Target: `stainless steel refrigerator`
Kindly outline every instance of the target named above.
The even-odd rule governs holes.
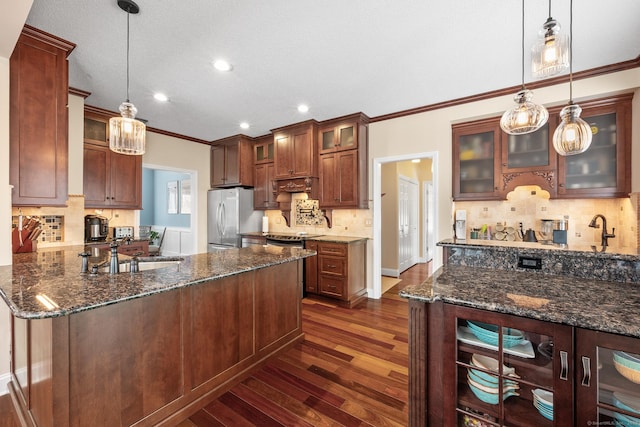
[[[232,188],[230,189],[223,189],[209,190],[208,195],[208,251],[212,252],[241,246],[241,237],[240,233],[260,231],[263,212],[255,211],[253,205],[253,189]]]

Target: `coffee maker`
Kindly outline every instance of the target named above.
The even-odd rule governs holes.
[[[105,241],[108,236],[109,227],[107,218],[97,215],[86,215],[84,219],[85,227],[85,242],[94,242]]]
[[[553,244],[558,245],[564,248],[567,244],[568,219],[564,219],[560,220],[554,220],[553,239],[552,238]]]

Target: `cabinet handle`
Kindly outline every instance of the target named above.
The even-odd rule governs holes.
[[[590,385],[591,371],[590,362],[590,358],[585,356],[582,356],[583,374],[582,383],[581,381],[582,386],[589,387]]]
[[[565,351],[560,351],[561,366],[560,379],[566,381],[568,378],[568,353]]]
[[[563,185],[565,184],[561,183],[557,185],[562,188],[565,186]]]
[[[336,268],[336,265],[328,264],[327,267],[330,268]]]

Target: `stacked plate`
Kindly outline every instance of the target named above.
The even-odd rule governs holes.
[[[533,399],[533,403],[534,407],[538,410],[541,415],[549,420],[553,420],[553,394],[548,391],[540,389],[532,389]]]
[[[640,416],[640,400],[636,397],[617,392],[613,392],[613,402],[615,407],[625,410],[629,412],[638,414]],[[640,417],[636,417],[626,415],[619,413],[615,413],[614,418],[616,422],[616,425],[624,427],[640,427]]]
[[[467,382],[474,395],[484,402],[491,404],[497,404],[499,401],[499,377],[475,368],[487,369],[493,372],[497,372],[498,363],[497,360],[484,356],[473,354],[470,364],[473,368],[467,368]],[[503,400],[511,396],[518,396],[519,386],[516,381],[504,378],[502,381]],[[503,367],[503,372],[506,376],[507,372],[512,372],[512,377],[517,377],[512,368]]]
[[[467,320],[467,324],[472,333],[480,340],[486,343],[497,346],[499,338],[498,330],[498,326],[474,321]],[[516,329],[507,328],[503,328],[502,333],[502,339],[503,347],[508,348],[513,347],[519,344],[524,340],[524,336],[523,332]]]
[[[615,368],[622,376],[635,383],[640,385],[640,356],[620,351],[613,351],[613,363]]]

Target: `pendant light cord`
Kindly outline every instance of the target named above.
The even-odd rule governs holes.
[[[549,18],[551,18],[551,0],[549,0],[548,7],[549,12],[548,13]]]
[[[524,38],[525,14],[524,8],[525,3],[524,0],[522,0],[522,25],[521,46],[522,58],[521,69],[522,87],[523,91],[525,89],[524,78],[524,69],[525,65],[524,50],[524,46],[525,42]]]
[[[570,98],[569,103],[573,105],[572,88],[572,74],[573,52],[573,0],[570,0],[570,24],[569,35],[570,39],[569,44],[569,53],[570,57],[569,66],[570,73],[569,77],[570,89]]]
[[[126,100],[129,104],[130,101],[129,96],[129,51],[130,49],[129,44],[130,34],[129,36],[130,28],[129,22],[130,16],[130,11],[128,8],[127,13],[127,31],[126,64],[126,96]]]

